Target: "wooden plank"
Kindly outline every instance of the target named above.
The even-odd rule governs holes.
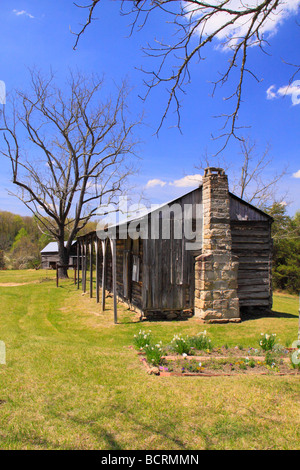
[[[240,299],[240,306],[244,306],[263,307],[268,307],[270,306],[270,302],[269,298],[267,299]]]

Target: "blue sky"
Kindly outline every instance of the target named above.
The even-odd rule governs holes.
[[[145,120],[138,137],[144,142],[139,146],[140,164],[140,174],[135,178],[136,192],[144,191],[147,198],[155,204],[167,201],[192,189],[195,184],[190,176],[201,173],[195,167],[204,153],[213,154],[218,150],[221,144],[212,140],[211,135],[216,135],[222,125],[221,121],[213,117],[222,113],[228,105],[223,99],[230,89],[219,89],[213,99],[211,81],[217,77],[217,72],[225,68],[228,55],[212,46],[206,60],[191,66],[192,83],[188,85],[182,103],[181,121],[182,129],[181,134],[174,126],[176,119],[172,112],[157,137],[155,133],[168,96],[163,87],[155,89],[144,103],[138,96],[146,94],[143,84],[144,75],[138,67],[151,68],[151,60],[145,57],[140,47],[155,37],[168,37],[169,27],[158,17],[154,17],[145,28],[128,38],[130,18],[119,16],[119,1],[103,0],[97,12],[98,19],[86,31],[75,52],[73,48],[75,38],[69,31],[79,31],[79,25],[85,21],[85,11],[75,7],[72,0],[2,0],[0,4],[1,25],[0,40],[0,80],[5,82],[7,91],[28,86],[28,68],[36,67],[47,73],[51,67],[57,74],[59,80],[63,80],[71,67],[87,72],[105,73],[107,84],[120,83],[125,76],[133,89],[130,98],[132,114],[145,112]],[[274,28],[268,51],[271,55],[264,55],[254,46],[249,53],[249,63],[260,80],[260,84],[250,77],[246,79],[242,107],[239,114],[240,123],[250,127],[243,133],[257,142],[257,150],[262,153],[268,143],[271,147],[270,154],[273,159],[273,164],[266,177],[272,178],[272,174],[288,164],[288,172],[281,184],[281,192],[288,192],[288,211],[292,216],[300,207],[300,128],[300,106],[286,88],[292,73],[292,68],[281,61],[300,63],[296,51],[300,49],[299,28],[296,22],[300,15],[294,14]],[[10,184],[10,171],[8,162],[1,160],[0,188],[0,209],[28,215],[26,208],[16,199],[7,194]],[[240,167],[239,143],[232,140],[221,156],[230,166],[228,173],[231,181],[232,172]]]

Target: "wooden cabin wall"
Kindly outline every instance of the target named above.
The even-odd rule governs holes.
[[[55,263],[55,266],[59,261],[59,256],[54,254],[42,254],[42,268],[45,269],[50,269],[51,265],[50,263]],[[54,266],[53,269],[55,269]]]
[[[117,293],[119,296],[123,296],[123,255],[125,248],[125,240],[117,240],[116,243],[116,267],[117,267],[116,271],[117,277],[116,281],[117,285]]]
[[[112,292],[113,288],[112,269],[112,255],[111,250],[110,243],[108,240],[106,250],[106,289],[111,292]]]
[[[257,221],[268,222],[272,219],[260,210],[255,208],[249,204],[237,197],[230,193],[230,219],[240,221]]]
[[[138,259],[139,266],[138,269],[139,273],[138,276],[138,280],[133,280],[131,277],[131,303],[137,307],[142,308],[142,294],[143,272],[143,242],[140,238],[136,240],[131,240],[132,243],[131,248],[130,272],[131,276],[133,269],[133,261]]]
[[[192,251],[186,249],[186,243],[195,243],[191,240],[187,240],[183,235],[181,239],[174,238],[174,221],[171,221],[171,235],[170,239],[162,239],[162,226],[160,226],[159,239],[153,239],[149,238],[143,241],[144,250],[143,253],[143,310],[147,312],[155,310],[160,311],[181,311],[187,309],[193,308],[195,279],[194,272],[194,256],[199,253],[199,249]],[[175,201],[176,204],[180,204],[184,215],[184,204],[190,204],[196,207],[196,204],[202,204],[202,190],[200,189],[190,193]],[[191,217],[195,221],[196,213],[194,208]],[[202,225],[199,230],[199,238],[202,239]],[[151,229],[151,219],[149,215],[149,233]],[[184,226],[182,221],[181,230],[184,236]]]
[[[143,245],[142,240],[131,240],[129,237],[125,240],[121,239],[117,239],[116,243],[117,279],[117,293],[120,298],[129,303],[139,308],[142,308],[142,297],[143,257]],[[133,280],[133,266],[135,257],[137,257],[139,266],[139,271],[138,280]]]
[[[240,302],[240,307],[258,307],[271,308],[272,304],[271,270],[272,266],[272,248],[271,227],[270,221],[231,221],[232,241],[232,246],[233,254],[237,256],[239,261],[238,278],[238,295]]]

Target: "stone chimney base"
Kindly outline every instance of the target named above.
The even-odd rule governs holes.
[[[204,173],[203,182],[203,241],[202,254],[195,259],[195,284],[194,315],[206,321],[236,321],[240,320],[239,301],[237,294],[238,264],[237,258],[232,253],[232,243],[230,221],[230,205],[228,187],[228,180],[222,168],[207,168]]]
[[[195,269],[195,289],[194,312],[195,316],[209,322],[217,322],[240,321],[239,302],[237,295],[237,279],[238,263],[235,256],[225,252],[221,253],[211,253],[203,254],[196,258]]]

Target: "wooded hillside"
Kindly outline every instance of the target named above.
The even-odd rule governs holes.
[[[50,235],[41,232],[34,217],[28,216],[22,216],[4,211],[0,211],[0,269],[22,269],[39,268],[41,261],[40,251],[52,240]],[[95,229],[96,222],[91,222],[83,229],[88,232]]]

